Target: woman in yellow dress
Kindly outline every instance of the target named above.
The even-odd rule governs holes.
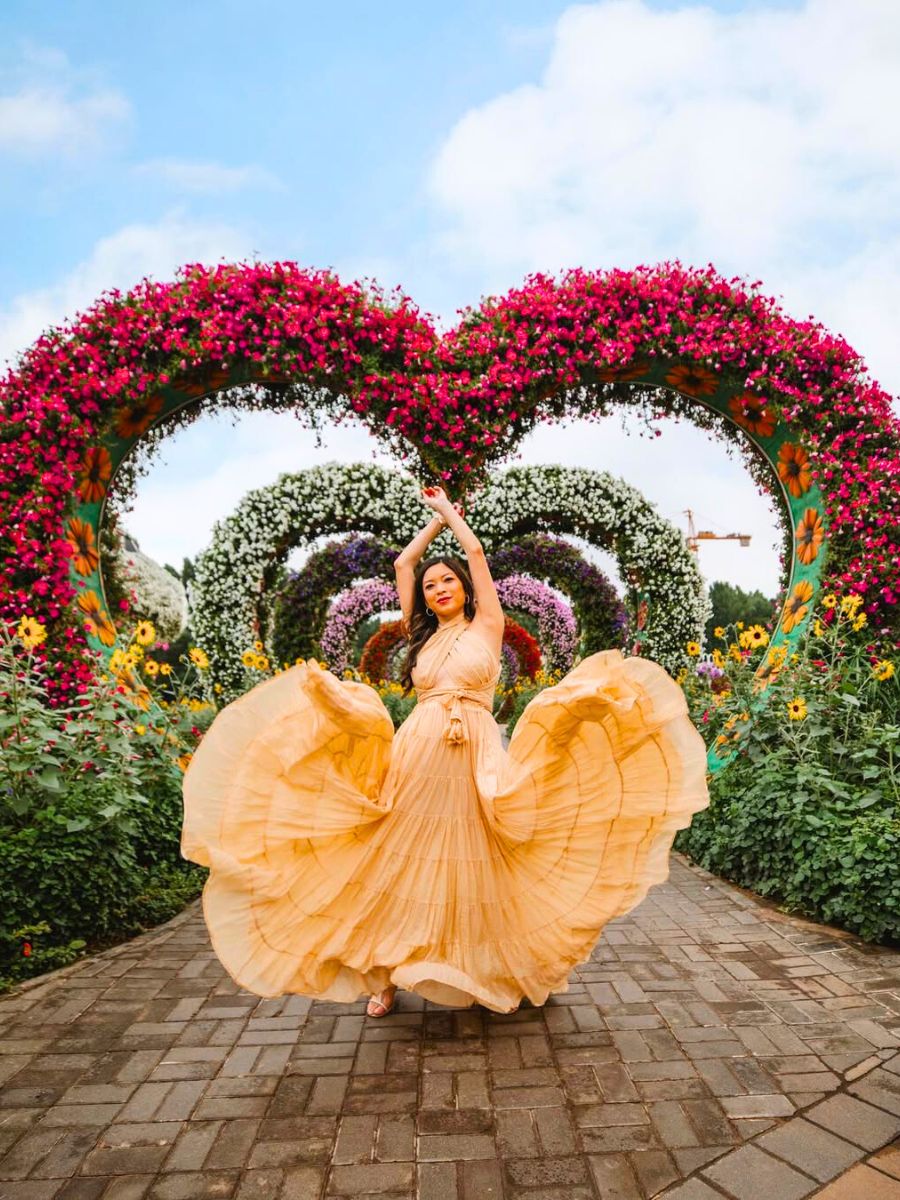
[[[526,998],[535,1005],[567,989],[570,970],[588,959],[606,922],[635,908],[653,884],[666,880],[673,835],[708,803],[705,744],[688,717],[684,693],[660,665],[610,649],[590,656],[527,704],[505,751],[491,708],[499,674],[504,618],[481,543],[441,488],[425,488],[421,498],[436,514],[394,562],[408,645],[404,681],[415,686],[417,704],[395,735],[390,717],[374,688],[338,678],[311,659],[258,685],[220,712],[195,752],[184,779],[183,857],[210,867],[202,906],[214,951],[237,984],[266,998],[292,992],[349,1003],[368,993],[371,1017],[390,1012],[398,987],[440,1004],[511,1012]],[[421,557],[445,523],[457,538],[467,559]]]

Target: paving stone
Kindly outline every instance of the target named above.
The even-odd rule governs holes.
[[[459,1193],[457,1183],[457,1167],[455,1163],[445,1163],[419,1163],[417,1169],[417,1200],[459,1200]]]
[[[722,1097],[720,1101],[722,1108],[729,1118],[741,1118],[765,1116],[788,1116],[794,1112],[794,1106],[787,1097],[775,1094],[767,1095],[750,1095]]]
[[[892,1115],[848,1095],[841,1094],[824,1100],[805,1111],[803,1115],[809,1120],[831,1130],[843,1138],[869,1150],[877,1149],[895,1137],[898,1131],[898,1122]]]
[[[880,1068],[870,1073],[861,1080],[853,1084],[847,1089],[849,1093],[866,1102],[888,1111],[900,1117],[900,1075],[895,1075]]]
[[[781,1200],[799,1200],[818,1188],[818,1182],[753,1145],[745,1145],[720,1158],[702,1169],[702,1177],[740,1200],[757,1200],[762,1193],[776,1196]]]
[[[421,1134],[418,1139],[418,1147],[417,1156],[420,1161],[459,1161],[467,1159],[495,1158],[495,1148],[493,1138],[485,1134]]]
[[[765,1150],[787,1161],[814,1178],[824,1183],[850,1168],[864,1153],[859,1147],[845,1141],[826,1129],[798,1117],[780,1127],[762,1135],[756,1144]]]
[[[405,1163],[373,1164],[337,1166],[333,1168],[328,1183],[327,1191],[329,1195],[357,1196],[411,1189],[413,1185],[414,1165]]]
[[[643,1200],[644,1195],[635,1173],[627,1157],[623,1154],[610,1153],[601,1155],[589,1155],[588,1166],[598,1192],[604,1200],[608,1197],[612,1200]]]

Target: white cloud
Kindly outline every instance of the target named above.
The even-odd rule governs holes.
[[[900,256],[900,142],[890,115],[900,109],[900,7],[892,0],[809,0],[795,11],[751,10],[726,15],[696,4],[659,12],[640,0],[608,0],[569,8],[558,20],[546,68],[540,81],[503,94],[465,114],[442,144],[429,173],[429,191],[445,221],[437,237],[443,254],[457,266],[476,268],[497,291],[526,271],[582,266],[627,266],[673,258],[760,278],[768,291],[785,295],[801,317],[811,312],[853,341],[888,387],[900,389],[900,345],[880,306],[887,300],[896,312],[897,279],[884,266]]]
[[[0,360],[11,359],[25,348],[50,325],[59,323],[85,309],[107,289],[133,287],[142,277],[171,278],[178,267],[187,262],[214,262],[220,259],[234,260],[248,256],[252,249],[245,235],[229,225],[198,223],[174,211],[155,224],[140,223],[127,226],[97,242],[87,259],[54,284],[14,297],[6,311],[0,313]]]
[[[152,160],[137,166],[134,171],[139,175],[156,179],[182,192],[219,194],[247,189],[283,189],[283,184],[275,175],[263,168],[255,165],[229,166],[217,163],[164,158]]]
[[[74,71],[63,53],[47,48],[25,47],[17,67],[0,84],[0,151],[33,157],[52,154],[74,159],[102,148],[113,132],[131,117],[131,102],[118,90],[104,85],[85,73]]]
[[[314,433],[304,428],[290,414],[265,412],[251,414],[206,416],[165,442],[149,474],[138,481],[133,505],[123,520],[124,527],[135,537],[144,553],[180,568],[183,556],[193,557],[209,544],[214,523],[230,515],[249,490],[271,484],[282,472],[303,470],[324,461],[357,462],[374,460],[388,466],[396,466],[361,426],[355,424],[323,430],[323,445],[317,446]],[[209,457],[210,446],[214,446],[217,466],[197,472],[195,460]],[[292,556],[292,563],[304,559],[306,550]]]

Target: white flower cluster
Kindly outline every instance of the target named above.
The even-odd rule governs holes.
[[[124,550],[119,553],[118,570],[126,592],[135,592],[132,611],[133,620],[149,620],[155,626],[159,640],[174,641],[184,629],[187,619],[188,609],[186,592],[180,581],[152,559],[138,550]]]
[[[280,476],[275,483],[248,493],[231,516],[215,524],[211,544],[196,560],[196,575],[189,588],[192,624],[197,643],[207,651],[211,665],[207,677],[209,688],[221,683],[220,700],[230,700],[247,690],[257,679],[240,664],[241,653],[257,639],[266,640],[261,618],[264,597],[274,582],[278,568],[292,548],[308,544],[323,534],[368,532],[400,546],[409,542],[432,515],[420,498],[420,486],[409,474],[368,463],[348,464],[332,463]],[[434,544],[438,551],[451,549],[451,535],[445,531]]]
[[[607,550],[616,558],[620,576],[629,588],[625,600],[640,655],[656,660],[674,675],[688,662],[686,642],[703,640],[703,630],[712,610],[703,579],[681,531],[663,517],[636,488],[605,472],[557,466],[512,467],[493,476],[485,488],[471,500],[479,536],[488,554],[516,537],[538,531],[579,537]],[[637,604],[642,595],[648,602],[645,628],[635,630]]]
[[[220,700],[233,699],[256,681],[240,664],[241,653],[256,640],[265,637],[262,618],[265,598],[287,553],[325,534],[369,532],[399,546],[409,543],[430,516],[420,497],[420,485],[407,473],[366,463],[348,465],[332,463],[281,476],[274,484],[249,492],[232,515],[215,525],[211,545],[197,558],[195,579],[188,589],[195,640],[209,654],[208,686],[222,685]],[[612,552],[634,593],[627,598],[633,621],[638,597],[648,597],[647,626],[637,635],[642,655],[655,659],[674,674],[686,662],[685,643],[701,639],[710,608],[701,576],[679,529],[662,518],[636,489],[606,473],[555,466],[511,468],[495,475],[484,490],[467,501],[469,523],[489,553],[515,537],[539,531],[581,537]],[[458,552],[458,545],[448,530],[432,543],[433,552]]]

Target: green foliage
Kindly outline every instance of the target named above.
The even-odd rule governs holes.
[[[206,873],[180,859],[181,771],[176,759],[188,753],[197,736],[190,731],[209,719],[210,713],[179,705],[145,711],[143,695],[131,670],[104,678],[98,668],[79,696],[69,704],[50,709],[44,686],[47,669],[26,641],[0,629],[0,746],[0,986],[66,964],[104,941],[116,941],[169,916],[198,892]]]
[[[763,690],[754,674],[767,651],[764,647],[728,659],[727,690],[715,694],[699,676],[684,681],[693,718],[711,744],[738,755],[728,769],[712,777],[710,807],[694,816],[690,827],[678,833],[675,846],[706,868],[780,902],[789,911],[843,927],[873,941],[900,942],[900,691],[892,664],[867,643],[865,627],[852,605],[843,611],[831,609],[813,623],[788,661],[768,663],[769,680]]]
[[[772,617],[774,601],[767,599],[759,589],[748,593],[737,586],[721,581],[716,581],[710,585],[709,596],[712,606],[712,615],[707,622],[705,632],[707,646],[713,642],[713,630],[717,627],[727,627],[740,621],[748,625],[755,623],[766,624]]]

